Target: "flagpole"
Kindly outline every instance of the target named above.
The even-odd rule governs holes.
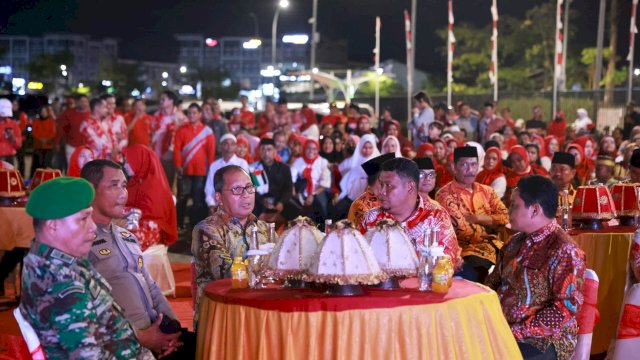
[[[411,123],[412,117],[412,83],[411,62],[412,58],[411,54],[413,46],[411,38],[411,16],[406,9],[405,11],[404,9],[405,25],[406,51],[406,69],[407,91],[407,124]],[[412,131],[408,131],[408,135],[410,142],[412,139]]]
[[[632,6],[630,26],[630,30],[629,53],[627,59],[629,61],[628,74],[627,100],[627,103],[631,102],[632,98],[633,81],[634,63],[634,49],[635,35],[638,31],[636,25],[636,14],[637,10],[638,0],[633,0]]]
[[[451,106],[452,102],[452,88],[453,76],[452,71],[453,55],[455,39],[453,32],[454,17],[453,14],[453,0],[448,0],[448,29],[447,52],[447,105]]]
[[[558,93],[558,82],[562,72],[563,56],[562,49],[563,51],[563,35],[562,30],[563,26],[562,21],[562,10],[563,0],[558,0],[557,4],[556,21],[556,28],[555,51],[554,67],[553,90],[553,114],[556,114],[558,110],[557,91]]]
[[[490,80],[493,85],[493,91],[494,89],[493,98],[494,102],[498,102],[498,30],[497,26],[498,22],[498,15],[497,0],[493,0],[491,8],[492,20],[493,25],[491,43],[491,48],[492,52],[491,57],[490,73],[489,74]]]
[[[379,97],[380,93],[379,84],[379,77],[380,73],[378,72],[380,67],[380,28],[381,26],[380,17],[376,17],[375,28],[375,39],[376,43],[375,52],[375,112],[378,117],[380,113],[379,110]]]

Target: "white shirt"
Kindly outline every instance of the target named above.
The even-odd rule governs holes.
[[[225,162],[223,158],[218,159],[211,164],[209,168],[205,185],[205,200],[208,206],[215,206],[216,204],[214,195],[215,191],[214,182],[214,176],[216,171],[225,166],[230,165],[236,165],[242,167],[245,171],[249,172],[249,167],[247,161],[239,157],[234,154],[229,160],[228,162]]]
[[[311,166],[311,175],[313,183],[313,193],[320,186],[326,189],[331,189],[331,174],[329,168],[329,164],[327,160],[319,156],[313,163]],[[302,177],[303,171],[307,168],[307,164],[302,157],[298,157],[291,166],[292,181],[295,183],[299,177]],[[308,196],[311,194],[306,194],[304,195]]]

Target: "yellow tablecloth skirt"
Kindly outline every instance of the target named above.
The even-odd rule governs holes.
[[[633,237],[633,233],[603,233],[582,233],[572,236],[581,249],[585,252],[587,267],[594,270],[599,278],[598,301],[597,307],[600,314],[600,319],[594,330],[591,351],[592,355],[605,352],[616,333],[619,316],[624,296],[624,290],[627,277],[628,263],[628,258]]]
[[[333,312],[328,311],[306,312],[286,312],[263,310],[245,306],[220,303],[203,296],[201,303],[198,339],[197,359],[309,359],[399,359],[522,359],[521,354],[501,310],[497,295],[493,292],[485,292],[442,303],[379,309],[353,310]]]

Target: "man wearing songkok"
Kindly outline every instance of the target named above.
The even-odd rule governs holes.
[[[361,166],[367,175],[367,187],[362,195],[361,195],[351,204],[347,218],[355,224],[360,224],[366,212],[376,207],[380,206],[379,195],[380,188],[378,179],[382,163],[395,158],[395,153],[388,153],[376,157],[365,162]]]
[[[235,165],[239,166],[248,172],[249,168],[247,161],[235,155],[237,144],[237,139],[233,134],[227,133],[222,136],[220,140],[220,150],[222,154],[222,157],[213,162],[209,167],[205,184],[204,195],[205,193],[205,200],[210,210],[212,213],[214,207],[217,205],[214,194],[215,193],[214,186],[214,176],[217,170],[228,165]]]
[[[635,149],[632,154],[629,164],[629,169],[628,173],[630,182],[635,183],[640,183],[640,149]]]
[[[464,278],[472,281],[483,282],[488,272],[489,268],[495,264],[496,256],[503,243],[498,234],[498,230],[508,223],[508,211],[494,190],[489,186],[475,182],[479,167],[477,149],[473,147],[459,147],[454,150],[455,178],[436,193],[436,200],[449,212],[461,250],[461,255],[464,261],[460,275]]]
[[[93,269],[86,257],[90,250],[95,237],[96,226],[91,216],[94,188],[85,179],[62,177],[41,184],[32,192],[26,207],[27,212],[34,220],[35,240],[24,262],[21,287],[23,291],[19,308],[22,315],[35,331],[47,358],[52,359],[75,359],[79,358],[106,359],[155,359],[149,350],[141,346],[129,322],[125,319],[122,309],[111,296],[111,288],[105,279]]]
[[[397,158],[383,162],[379,178],[380,191],[379,192],[380,206],[366,212],[360,224],[360,231],[364,234],[369,229],[375,227],[380,220],[389,219],[399,222],[414,246],[419,247],[424,245],[424,234],[429,229],[437,231],[438,235],[437,240],[439,245],[444,246],[445,254],[450,256],[454,265],[460,263],[460,250],[448,213],[441,208],[436,207],[430,202],[424,199],[419,193],[419,169],[414,161],[403,158]]]
[[[558,195],[559,203],[562,204],[562,191],[567,190],[569,206],[572,205],[576,192],[573,186],[573,182],[576,174],[575,165],[575,158],[572,154],[565,152],[555,152],[552,160],[552,164],[549,172],[549,176],[558,189]]]
[[[583,302],[582,288],[584,283],[585,257],[583,252],[566,232],[562,230],[555,220],[558,203],[556,195],[557,188],[549,179],[538,175],[534,175],[520,179],[513,194],[509,212],[512,229],[517,232],[501,250],[494,271],[486,278],[486,284],[497,292],[507,321],[525,359],[571,359],[576,345],[578,328],[577,315]]]
[[[436,182],[436,173],[434,165],[432,159],[428,157],[418,158],[412,159],[418,166],[420,173],[419,192],[423,199],[427,200],[433,204],[434,206],[441,207],[441,206],[438,202],[431,198],[429,194],[434,190]]]
[[[191,246],[195,264],[195,280],[197,287],[197,293],[195,305],[194,324],[198,321],[199,300],[203,294],[204,288],[211,281],[231,277],[230,269],[235,257],[246,258],[253,227],[257,227],[258,243],[265,242],[267,235],[267,224],[259,219],[252,213],[254,208],[256,187],[247,171],[236,165],[228,165],[216,171],[214,175],[215,197],[218,206],[215,212],[210,216],[196,225],[193,231],[193,240]]]
[[[181,354],[193,357],[194,341],[193,337],[186,336],[180,339],[190,343],[190,347],[179,347],[180,328],[179,323],[167,300],[146,269],[138,240],[132,233],[116,225],[114,221],[122,218],[128,195],[127,188],[127,180],[120,165],[110,160],[93,160],[85,165],[81,172],[81,177],[90,182],[94,186],[95,196],[92,203],[93,209],[92,218],[97,226],[97,234],[87,258],[94,269],[102,275],[112,288],[111,294],[119,306],[123,308],[125,316],[135,330],[141,344],[156,354],[165,356],[179,349]],[[161,323],[176,325],[175,330],[170,332],[162,329]]]
[[[613,178],[613,170],[615,166],[615,162],[613,158],[609,156],[599,155],[596,160],[596,169],[595,173],[596,177],[596,183],[600,183],[605,185],[609,187],[618,182]]]
[[[284,221],[283,215],[289,213],[284,209],[291,197],[293,192],[293,186],[290,167],[282,162],[276,160],[276,154],[275,141],[270,138],[262,138],[259,146],[260,154],[260,160],[251,165],[251,173],[254,178],[257,186],[256,193],[256,208],[253,212],[262,219],[269,222]]]
[[[173,159],[178,178],[178,188],[176,208],[178,219],[178,226],[184,229],[184,219],[189,198],[194,202],[188,215],[191,227],[207,216],[207,206],[203,194],[208,169],[215,159],[215,140],[212,129],[202,123],[201,118],[202,111],[198,104],[192,102],[188,109],[188,117],[189,121],[180,127],[175,134]]]

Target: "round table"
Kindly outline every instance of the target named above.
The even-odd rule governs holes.
[[[274,285],[264,289],[231,289],[230,279],[224,279],[207,284],[200,307],[200,322],[198,326],[197,359],[464,359],[521,359],[521,354],[502,312],[496,293],[484,286],[463,280],[454,280],[448,295],[416,291],[416,279],[404,280],[402,289],[390,290],[366,289],[364,296],[342,297],[324,294],[323,289],[283,289]]]

